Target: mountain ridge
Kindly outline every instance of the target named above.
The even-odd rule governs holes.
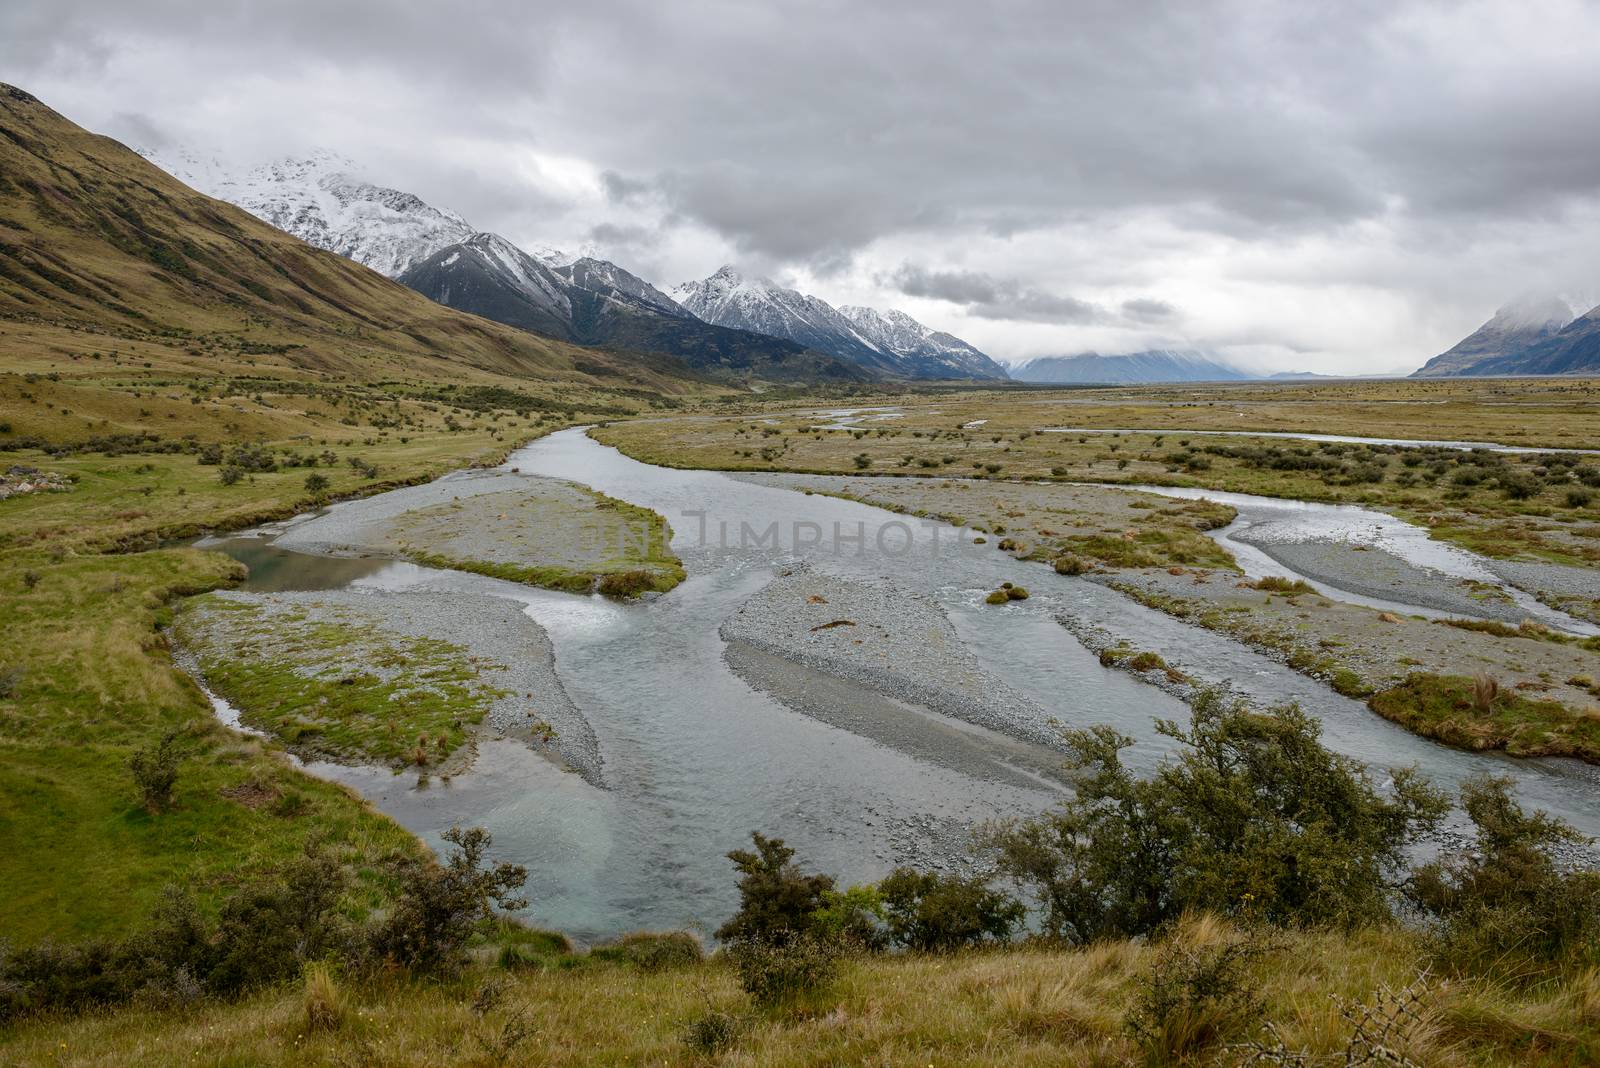
[[[767,278],[749,278],[730,265],[725,265],[706,278],[682,283],[670,290],[671,297],[702,320],[728,327],[750,330],[791,341],[892,376],[914,378],[1006,379],[1005,369],[961,339],[931,330],[903,312],[856,308],[854,317],[814,296],[776,284]]]
[[[1069,356],[1050,356],[1034,358],[1012,369],[1014,380],[1043,384],[1124,384],[1178,382],[1235,381],[1261,377],[1243,371],[1223,361],[1213,354],[1198,350],[1157,349],[1118,355],[1106,355],[1090,352]]]
[[[1573,311],[1566,301],[1554,296],[1534,295],[1520,298],[1501,306],[1490,319],[1449,349],[1429,360],[1410,377],[1422,378],[1494,373],[1474,370],[1480,364],[1512,357],[1558,333],[1573,320]]]
[[[78,126],[19,88],[0,84],[0,312],[8,321],[79,324],[128,336],[177,339],[254,354],[252,365],[273,364],[319,374],[423,373],[434,379],[461,379],[469,369],[536,379],[583,381],[616,377],[669,392],[681,391],[686,370],[674,362],[668,371],[528,333],[439,305],[365,267],[306,243],[227,202],[197,192],[124,145]]]

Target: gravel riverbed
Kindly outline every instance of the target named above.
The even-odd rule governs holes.
[[[597,786],[603,786],[602,761],[594,731],[570,699],[556,673],[553,649],[545,631],[512,601],[485,595],[458,593],[445,597],[432,592],[400,592],[355,588],[335,591],[263,593],[225,591],[212,595],[221,600],[256,606],[270,613],[294,611],[311,624],[349,625],[354,619],[379,631],[414,638],[448,641],[465,647],[468,656],[482,662],[479,678],[486,686],[505,692],[489,705],[479,732],[519,739],[549,755]],[[195,642],[224,648],[229,639],[230,620],[220,612],[214,620],[203,617],[185,624]],[[376,669],[359,658],[359,648],[353,648],[348,669],[353,673]],[[203,648],[181,650],[192,667]],[[553,737],[536,728],[541,721],[553,728]]]

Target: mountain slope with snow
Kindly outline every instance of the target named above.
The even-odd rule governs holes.
[[[916,378],[1008,378],[1006,370],[975,347],[949,333],[933,330],[904,312],[892,309],[884,313],[864,306],[841,306],[838,311],[853,323],[858,331],[881,350],[892,353],[911,366]]]
[[[700,319],[723,326],[754,331],[800,344],[885,374],[915,378],[1004,378],[1005,371],[968,344],[948,334],[937,334],[903,313],[893,312],[887,316],[869,309],[856,309],[853,317],[819,299],[762,279],[749,279],[727,265],[705,279],[686,283],[672,289],[671,296]]]
[[[1477,365],[1490,361],[1501,362],[1558,333],[1573,320],[1573,311],[1565,301],[1554,296],[1522,298],[1498,309],[1493,317],[1450,349],[1431,359],[1410,377],[1436,377],[1504,372],[1478,370]]]
[[[259,218],[315,246],[350,258],[409,286],[445,305],[538,333],[586,345],[668,355],[694,368],[716,374],[792,381],[869,379],[873,375],[795,342],[703,322],[656,287],[612,262],[544,247],[527,252],[500,236],[478,231],[458,214],[433,207],[414,195],[355,178],[352,162],[328,151],[276,162],[237,175],[217,160],[181,152],[146,153],[147,158],[206,194],[235,204]]]
[[[1195,350],[1151,350],[1129,354],[1108,356],[1090,352],[1073,356],[1054,356],[1037,358],[1012,369],[1011,376],[1018,381],[1052,384],[1119,384],[1226,381],[1246,380],[1258,377],[1230,365],[1210,354]]]

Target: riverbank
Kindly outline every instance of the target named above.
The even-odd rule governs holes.
[[[437,480],[381,497],[349,503],[287,528],[276,540],[280,547],[318,554],[406,559],[426,566],[464,571],[545,588],[635,596],[646,591],[667,592],[686,577],[681,562],[670,550],[671,531],[663,516],[569,481],[527,475],[502,467]]]
[[[595,785],[602,785],[599,747],[591,727],[574,706],[556,674],[552,646],[542,628],[511,602],[495,597],[359,590],[307,593],[216,593],[189,601],[180,609],[174,628],[180,660],[239,711],[244,725],[269,733],[302,760],[381,765],[445,779],[470,769],[480,736],[511,737],[545,752]]]

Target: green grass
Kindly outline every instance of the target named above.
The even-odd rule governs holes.
[[[1526,697],[1518,693],[1488,686],[1484,679],[1414,673],[1398,685],[1373,695],[1368,705],[1379,714],[1416,732],[1458,748],[1473,750],[1500,749],[1517,756],[1570,756],[1600,765],[1600,715],[1573,710],[1555,701]]]
[[[446,762],[503,692],[481,682],[483,668],[497,666],[478,662],[460,644],[383,632],[371,622],[334,608],[332,620],[312,621],[305,609],[285,610],[209,596],[187,602],[173,631],[184,647],[194,652],[207,685],[238,708],[245,724],[272,733],[298,755],[346,762],[425,766]]]
[[[359,875],[369,905],[381,901],[383,882],[375,868],[386,859],[421,849],[416,840],[342,788],[297,773],[271,748],[219,726],[202,694],[170,661],[162,631],[175,597],[235,582],[240,569],[223,556],[184,549],[126,555],[52,558],[41,553],[0,555],[0,584],[9,617],[0,665],[20,672],[13,696],[0,702],[0,930],[22,945],[50,937],[64,941],[121,933],[140,922],[167,883],[183,883],[212,905],[250,873],[270,869],[297,853],[310,838],[325,838]],[[171,811],[146,813],[126,765],[132,752],[174,729],[181,731],[184,757]],[[21,580],[26,570],[39,576],[31,590]]]

